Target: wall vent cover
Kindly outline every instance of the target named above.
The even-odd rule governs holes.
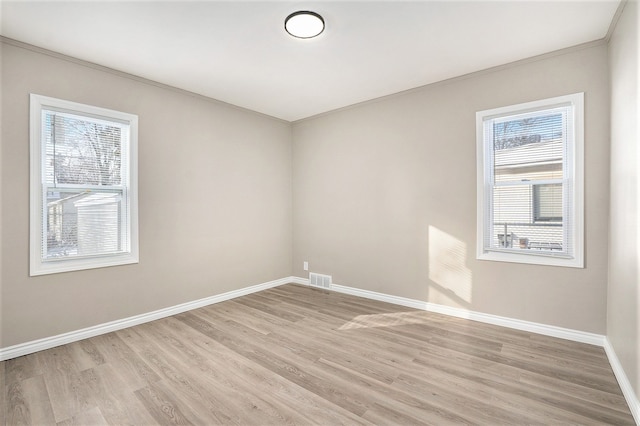
[[[332,277],[328,275],[319,274],[315,273],[309,273],[309,281],[311,286],[320,288],[329,289],[331,288]]]

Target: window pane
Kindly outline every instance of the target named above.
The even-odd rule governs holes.
[[[534,194],[538,185],[523,184],[521,185],[497,186],[493,192],[493,231],[490,244],[491,248],[514,248],[532,250],[540,250],[563,251],[563,231],[562,222],[534,222]],[[560,184],[560,207],[562,190]],[[553,187],[559,185],[543,185]]]
[[[552,221],[561,222],[563,214],[563,191],[562,184],[547,184],[545,185],[534,185],[533,190],[534,221],[538,222],[543,221]]]
[[[43,135],[45,139],[45,182],[50,185],[62,184],[87,185],[106,185],[111,186],[120,185],[122,181],[121,167],[122,163],[121,149],[123,132],[121,127],[84,117],[61,113],[53,111],[44,111],[44,124]]]
[[[563,179],[564,125],[563,114],[556,112],[547,114],[530,114],[516,118],[508,118],[504,120],[494,120],[493,125],[494,176],[496,182],[546,180],[551,179]]]
[[[531,185],[515,185],[509,186],[496,187],[493,194],[494,218],[494,222],[514,222],[527,223],[531,221]]]
[[[562,183],[564,172],[563,168],[566,136],[566,108],[555,108],[530,113],[510,115],[492,120],[493,175],[494,179],[493,194],[493,231],[490,237],[490,247],[558,252],[566,251],[562,217]]]
[[[117,253],[122,251],[121,226],[122,193],[118,191],[99,192],[77,191],[47,191],[46,219],[47,237],[44,259],[49,259]]]
[[[491,248],[509,248],[520,249],[530,251],[549,251],[553,253],[558,253],[566,251],[566,247],[563,247],[563,229],[561,223],[535,224],[501,223],[496,223],[494,227],[494,231],[491,244]],[[503,235],[507,235],[506,244]]]

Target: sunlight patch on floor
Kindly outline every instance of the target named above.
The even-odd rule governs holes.
[[[417,324],[425,324],[434,320],[428,320],[426,312],[416,311],[411,311],[407,312],[399,312],[379,314],[364,315],[360,315],[342,326],[337,330],[343,330],[365,328],[388,327]]]

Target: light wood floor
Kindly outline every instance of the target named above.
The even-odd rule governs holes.
[[[287,285],[189,312],[3,362],[6,401],[5,424],[61,425],[128,424],[228,424],[251,425],[317,424],[325,425],[346,424],[408,425],[415,424],[598,424],[633,425],[633,420],[602,348],[489,325],[296,285]]]

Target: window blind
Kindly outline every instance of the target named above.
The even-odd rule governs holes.
[[[572,115],[571,104],[542,110],[491,118],[484,121],[485,157],[488,161],[485,194],[489,220],[485,221],[484,244],[485,250],[523,251],[551,256],[567,256],[572,253],[571,240],[572,224],[570,219],[571,167],[568,156],[571,141]]]
[[[80,115],[54,109],[42,109],[42,165],[43,207],[42,260],[51,260],[95,256],[125,252],[129,250],[128,213],[129,206],[127,188],[129,178],[127,174],[129,160],[128,156],[129,130],[128,124],[96,117]]]

